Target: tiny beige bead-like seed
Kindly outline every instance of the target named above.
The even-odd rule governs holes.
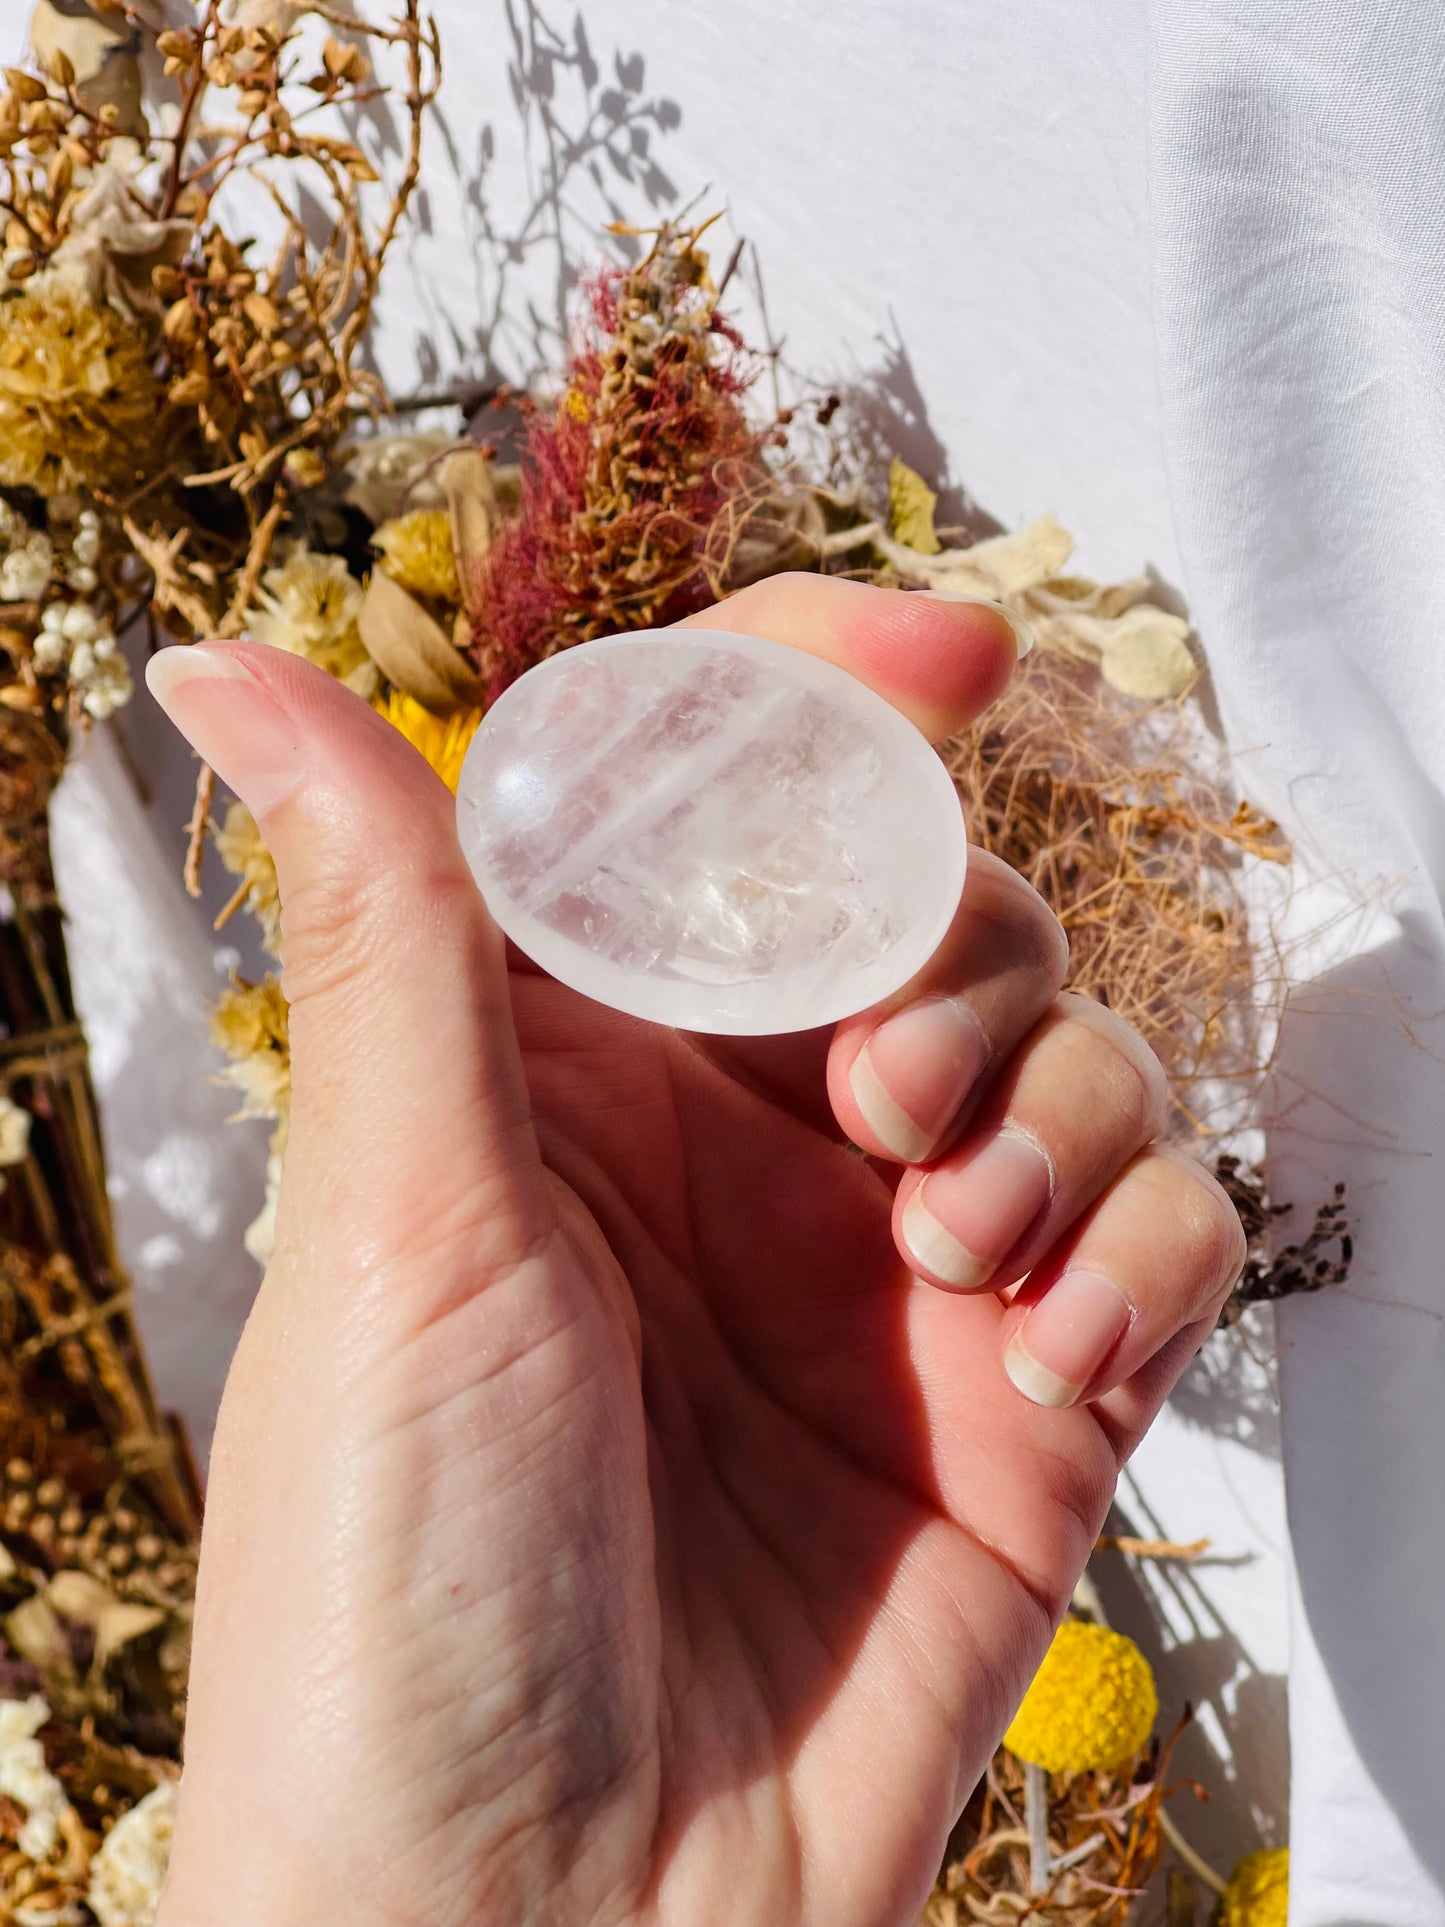
[[[66,1497],[66,1488],[63,1481],[51,1476],[38,1487],[36,1495],[38,1504],[48,1511],[55,1511],[63,1505]]]
[[[28,1461],[20,1457],[16,1457],[8,1461],[5,1470],[6,1479],[12,1484],[21,1485],[28,1484],[33,1477],[33,1468]]]
[[[6,1506],[6,1520],[17,1525],[22,1525],[28,1520],[34,1509],[34,1499],[32,1494],[23,1490],[12,1495]]]
[[[135,1543],[135,1551],[138,1558],[144,1563],[153,1564],[161,1557],[164,1550],[164,1543],[155,1533],[147,1533],[140,1536]]]
[[[86,1524],[84,1512],[78,1506],[69,1506],[60,1514],[59,1523],[61,1531],[68,1536],[77,1537],[83,1533]]]
[[[107,1552],[105,1563],[110,1571],[117,1574],[124,1574],[133,1565],[133,1552],[129,1546],[122,1544],[113,1545]]]

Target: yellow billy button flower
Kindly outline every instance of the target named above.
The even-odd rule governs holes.
[[[1215,1917],[1218,1927],[1286,1927],[1288,1906],[1289,1848],[1258,1850],[1244,1857],[1236,1868],[1220,1901]]]
[[[1003,1741],[1018,1758],[1053,1774],[1112,1768],[1132,1758],[1148,1741],[1159,1707],[1151,1668],[1137,1646],[1123,1634],[1072,1619],[1061,1626]]]
[[[413,698],[394,688],[377,706],[380,712],[424,758],[455,795],[464,757],[482,717],[481,709],[465,709],[443,719],[434,715]]]
[[[372,537],[372,545],[381,552],[381,567],[404,589],[415,595],[453,604],[461,600],[451,517],[445,510],[418,509],[384,522]]]

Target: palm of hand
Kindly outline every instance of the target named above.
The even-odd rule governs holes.
[[[1215,1317],[1243,1257],[1238,1215],[1202,1169],[1159,1146],[1163,1074],[1135,1034],[1093,1004],[1061,998],[1063,935],[1037,896],[995,859],[976,859],[951,937],[899,1003],[823,1034],[715,1049],[605,1012],[506,958],[457,849],[452,800],[390,727],[309,665],[275,650],[223,645],[158,656],[170,711],[261,820],[285,904],[294,1101],[276,1251],[228,1380],[211,1465],[179,1827],[162,1916],[166,1927],[347,1918],[350,1927],[673,1927],[741,1921],[764,1927],[906,1927],[921,1906],[950,1826],[1037,1662],[1098,1529],[1117,1470]],[[1013,667],[1013,633],[997,613],[816,578],[779,578],[736,597],[729,616],[749,632],[819,648],[883,688],[936,740],[981,711]],[[905,1220],[924,1192],[974,1219],[920,1257]],[[899,1185],[845,1144],[834,1110],[873,1151],[933,1160]],[[859,1067],[880,1081],[906,1128],[882,1129],[860,1096]],[[1020,1307],[991,1295],[1028,1274]]]
[[[410,1891],[425,1865],[432,1923],[527,1912],[526,1889],[570,1894],[555,1918],[706,1922],[722,1904],[748,1919],[874,1923],[911,1917],[933,1877],[932,1856],[1028,1678],[1107,1500],[1116,1459],[1089,1412],[1044,1414],[1017,1398],[998,1365],[998,1300],[949,1298],[913,1280],[890,1238],[891,1185],[827,1124],[823,1038],[754,1044],[725,1068],[693,1042],[610,1013],[533,974],[512,975],[514,1007],[543,1158],[560,1183],[567,1248],[485,1288],[464,1308],[399,1355],[407,1433],[376,1446],[398,1477],[472,1439],[456,1484],[427,1479],[446,1516],[408,1517],[397,1555],[407,1567],[447,1571],[453,1609],[437,1618],[430,1598],[394,1629],[407,1683],[389,1682],[380,1704],[431,1710],[407,1745],[429,1764],[426,1813],[406,1809],[389,1864]],[[496,1607],[510,1561],[543,1579],[521,1618]],[[526,1642],[526,1703],[486,1685],[517,1678],[513,1636]],[[517,1765],[518,1728],[534,1736],[538,1785]],[[515,1334],[502,1338],[495,1294],[515,1293]],[[472,1153],[454,1142],[446,1162],[463,1189]],[[529,1812],[550,1864],[530,1868]],[[831,1879],[847,1861],[879,1882]]]

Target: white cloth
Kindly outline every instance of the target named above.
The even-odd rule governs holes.
[[[1445,1149],[1440,888],[1445,872],[1442,508],[1442,22],[1422,1],[1045,0],[1006,9],[974,0],[730,0],[729,6],[604,0],[583,19],[551,0],[438,0],[449,65],[415,237],[387,292],[380,352],[394,385],[491,366],[514,377],[554,359],[558,307],[607,219],[650,220],[703,190],[758,247],[770,317],[792,367],[861,389],[903,453],[1012,522],[1052,509],[1080,536],[1080,564],[1101,576],[1152,565],[1184,590],[1207,644],[1246,783],[1331,867],[1402,882],[1393,908],[1343,924],[1314,950],[1319,1015],[1302,1001],[1285,1034],[1272,1158],[1279,1192],[1310,1206],[1343,1177],[1359,1219],[1357,1274],[1347,1291],[1290,1306],[1284,1321],[1285,1451],[1298,1588],[1292,1615],[1293,1927],[1442,1927],[1445,1529],[1437,1471],[1445,1441],[1436,1154]],[[1269,1375],[1237,1379],[1216,1354],[1194,1371],[1132,1470],[1125,1503],[1142,1527],[1214,1538],[1220,1565],[1152,1576],[1164,1643],[1197,1636],[1162,1672],[1166,1703],[1190,1691],[1230,1778],[1188,1830],[1219,1861],[1285,1832],[1282,1689],[1289,1576]],[[112,1155],[140,1162],[168,1135],[179,1083],[138,1107],[129,1082],[109,1082]],[[202,1241],[199,1304],[224,1329],[247,1294],[245,1260]],[[118,977],[113,931],[81,922],[73,933],[87,1014],[104,1011]],[[214,1395],[214,1355],[195,1374],[173,1353],[162,1363],[193,1409]],[[160,860],[137,887],[171,924],[178,899]],[[260,1187],[252,1167],[228,1207],[232,1254]],[[195,986],[209,971],[208,942],[175,936]],[[1146,1620],[1121,1594],[1109,1607],[1138,1633]],[[1317,892],[1300,904],[1300,929],[1321,916]],[[191,1025],[187,1075],[202,1074]],[[169,864],[178,809],[163,824]]]

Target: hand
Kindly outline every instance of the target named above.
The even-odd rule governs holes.
[[[185,733],[257,814],[279,867],[295,1100],[276,1255],[237,1353],[218,1428],[202,1559],[183,1800],[163,1927],[535,1927],[878,1927],[917,1919],[951,1826],[1039,1661],[1103,1520],[1118,1471],[1218,1312],[1244,1256],[1236,1214],[1202,1168],[1153,1142],[1166,1114],[1163,1074],[1136,1035],[1096,1004],[1060,993],[1067,945],[1044,903],[1002,863],[976,852],[951,938],[907,994],[828,1033],[726,1042],[670,1033],[597,1007],[508,955],[464,868],[448,792],[389,725],[308,664],[264,648],[221,644],[157,657],[151,684]],[[995,699],[1014,666],[1011,630],[997,611],[817,578],[783,577],[745,591],[702,620],[815,650],[859,674],[939,740]]]

